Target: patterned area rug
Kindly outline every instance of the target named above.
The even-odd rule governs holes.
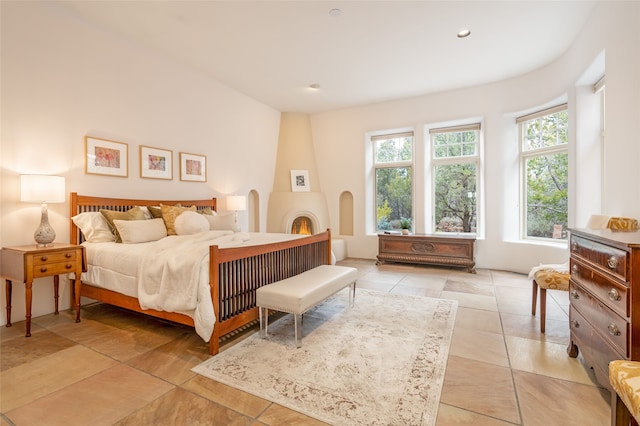
[[[331,424],[340,425],[435,425],[457,306],[457,301],[398,295],[357,289],[354,308],[348,308],[348,289],[340,292],[304,315],[302,348],[294,348],[293,315],[286,315],[269,325],[269,339],[261,339],[258,332],[194,368],[194,372]]]

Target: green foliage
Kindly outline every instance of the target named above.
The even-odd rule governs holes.
[[[476,167],[475,163],[438,165],[435,170],[435,208],[436,230],[447,232],[456,231],[447,225],[451,223],[453,218],[460,221],[462,229],[457,231],[468,232],[475,232],[476,210]]]
[[[407,218],[402,217],[399,222],[399,225],[401,229],[410,229],[411,227],[411,220]]]

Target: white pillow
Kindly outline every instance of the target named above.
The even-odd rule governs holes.
[[[215,217],[213,216],[200,214],[194,211],[184,211],[177,216],[174,223],[174,227],[177,235],[188,235],[206,231],[210,229],[209,223],[206,217]]]
[[[208,215],[203,215],[209,223],[210,229],[213,230],[229,230],[233,231],[235,224],[234,213],[228,213],[230,214],[218,215],[214,216]]]
[[[121,237],[123,243],[127,244],[154,241],[158,240],[167,236],[167,230],[162,218],[155,218],[157,219],[139,220],[114,220],[114,223]]]
[[[110,242],[114,242],[116,238],[109,227],[108,223],[104,217],[100,212],[84,212],[72,217],[73,222],[81,231],[84,237],[85,241],[92,243]]]

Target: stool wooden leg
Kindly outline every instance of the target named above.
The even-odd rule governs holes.
[[[540,288],[540,327],[541,333],[545,333],[546,311],[546,289],[541,287]]]
[[[538,286],[536,281],[532,279],[532,315],[534,315],[535,317],[536,311]]]

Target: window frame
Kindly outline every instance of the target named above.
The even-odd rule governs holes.
[[[412,233],[415,228],[415,165],[415,133],[412,129],[406,131],[391,131],[383,132],[370,136],[369,140],[371,148],[371,153],[373,185],[373,230],[375,234],[386,231],[378,228],[378,215],[377,197],[378,191],[377,174],[378,170],[386,169],[403,168],[407,167],[410,168],[411,186],[411,231]],[[411,137],[411,160],[401,160],[389,162],[377,162],[376,158],[377,154],[377,141],[403,138],[405,137]],[[390,230],[396,231],[394,228]]]
[[[565,111],[568,113],[568,104],[564,103],[552,107],[543,109],[520,117],[516,118],[516,123],[518,127],[519,158],[520,170],[519,174],[520,184],[520,238],[524,241],[534,241],[552,243],[566,243],[568,236],[565,229],[564,235],[559,238],[552,238],[532,236],[528,236],[528,197],[527,174],[527,161],[532,158],[535,158],[563,153],[569,156],[569,120],[567,120],[567,142],[550,146],[525,150],[526,139],[525,135],[526,129],[526,123],[532,120]],[[567,174],[567,185],[569,185],[569,178],[570,172],[568,169]],[[568,207],[567,202],[567,221],[569,216]]]
[[[431,183],[429,196],[430,200],[430,225],[432,233],[441,233],[447,235],[481,235],[481,219],[482,215],[481,202],[483,198],[482,189],[482,125],[481,121],[475,121],[464,124],[436,127],[428,129],[429,159],[429,166]],[[439,166],[453,165],[456,164],[474,164],[476,169],[475,182],[475,232],[451,232],[437,231],[436,216],[436,168]],[[456,133],[471,131],[476,132],[475,147],[475,154],[471,155],[463,155],[447,157],[440,157],[436,156],[436,145],[434,140],[436,135],[446,133]]]

